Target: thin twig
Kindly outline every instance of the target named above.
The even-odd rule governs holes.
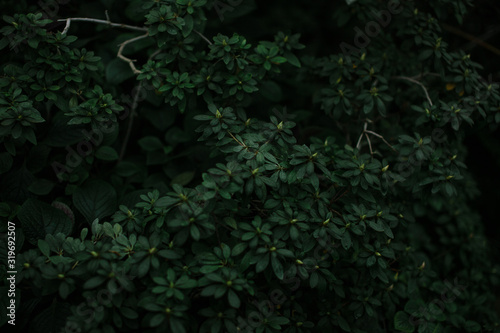
[[[364,132],[362,132],[359,138],[357,143],[356,148],[359,149],[362,137],[363,137]]]
[[[123,142],[122,147],[118,161],[119,162],[123,159],[133,126],[133,118],[135,114],[135,112],[138,106],[139,98],[141,92],[143,87],[142,86],[142,82],[144,81],[140,81],[139,85],[137,87],[137,91],[134,96],[130,113],[130,117],[129,120],[126,134]],[[155,57],[155,56],[161,52],[161,48],[149,56],[148,61]]]
[[[162,49],[159,49],[157,50],[149,56],[148,61],[152,59],[157,55],[160,53],[161,53]]]
[[[69,29],[71,24],[71,19],[68,19],[67,18],[66,23],[64,30],[62,32],[63,35],[65,35]]]
[[[343,219],[343,218],[342,214],[335,210],[331,208],[329,208],[330,211],[336,213],[338,215]]]
[[[368,130],[366,130],[366,133],[369,133],[378,137],[384,141],[390,148],[396,152],[398,151],[386,141],[383,136],[380,135],[372,131]]]
[[[428,101],[431,106],[433,105],[432,101],[425,86],[420,82],[409,77],[395,76],[394,76],[391,78],[405,80],[409,81],[418,85],[424,90],[426,97]]]
[[[442,25],[445,30],[469,40],[474,43],[481,46],[486,49],[496,54],[496,55],[500,55],[500,49],[497,48],[488,43],[487,43],[473,35],[462,31],[459,29],[444,23]]]
[[[123,55],[122,53],[125,46],[138,40],[145,38],[149,36],[149,32],[146,32],[146,34],[132,38],[118,45],[120,46],[117,55],[117,57],[123,60],[129,64],[134,74],[138,74],[143,73],[135,67],[134,62],[137,60],[133,60],[124,56]]]
[[[424,72],[426,73],[423,73],[416,75],[412,77],[409,78],[416,80],[417,80],[425,76],[430,76],[441,77],[441,75],[437,73],[428,72]]]
[[[149,28],[145,27],[141,27],[128,25],[127,24],[117,23],[110,22],[109,20],[103,20],[91,18],[68,18],[64,19],[60,19],[57,21],[66,21],[68,26],[68,21],[76,21],[89,22],[103,24],[108,25],[114,27],[122,28],[131,30],[147,32]],[[67,30],[66,28],[63,32],[63,35]]]
[[[205,36],[201,33],[195,29],[192,30],[196,33],[210,45],[212,45],[212,42]]]
[[[383,136],[377,133],[370,130],[367,130],[368,122],[371,122],[368,118],[365,122],[363,131],[360,136],[357,143],[356,148],[359,149],[360,147],[361,141],[363,136],[365,136],[367,140],[369,147],[371,155],[373,155],[373,152],[370,138],[369,138],[368,134],[374,135],[379,138],[383,140],[385,144],[387,144],[390,148],[396,152],[397,152],[397,150],[387,142]]]
[[[132,59],[128,58],[123,55],[123,51],[125,46],[136,41],[147,37],[149,34],[148,28],[144,27],[140,27],[123,24],[119,23],[115,23],[111,22],[108,13],[106,9],[105,14],[107,20],[103,20],[91,18],[74,18],[60,19],[57,21],[66,21],[66,25],[62,33],[62,34],[66,34],[70,27],[72,21],[80,21],[104,24],[114,27],[129,29],[129,30],[142,31],[146,34],[139,36],[135,37],[124,42],[119,45],[119,49],[117,55],[117,57],[123,60],[128,63],[135,75],[142,73],[135,66]]]
[[[494,36],[500,32],[500,26],[494,27],[496,26],[491,26],[486,32],[478,37],[480,39],[484,41]],[[466,50],[470,50],[476,47],[479,44],[477,44],[473,42],[468,42],[467,44],[462,47],[461,48],[461,49]]]
[[[360,136],[357,143],[356,148],[359,149],[361,141],[362,138],[365,133],[365,132],[367,128],[368,123],[366,122],[365,122],[363,131]]]
[[[251,201],[250,202],[255,209],[258,210],[261,215],[261,216],[266,217],[269,215],[265,213],[261,208],[257,206],[257,204],[253,202],[253,200]]]
[[[132,130],[133,120],[138,104],[139,97],[142,89],[142,81],[140,81],[138,87],[137,85],[137,90],[134,96],[130,112],[130,116],[128,122],[127,130],[125,135],[120,153],[118,160],[118,163],[123,159],[127,146],[130,136]]]
[[[373,152],[371,142],[369,137],[367,133],[366,134],[366,130],[365,133],[364,133],[367,140],[369,147],[370,153],[373,157]]]
[[[239,141],[229,130],[228,132],[233,139],[241,146],[245,148],[247,148],[247,146]]]

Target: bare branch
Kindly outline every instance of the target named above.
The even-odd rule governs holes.
[[[120,46],[117,55],[117,57],[123,60],[129,64],[134,74],[138,74],[143,73],[135,67],[134,62],[137,60],[133,60],[124,56],[123,55],[122,53],[126,45],[134,42],[141,39],[148,37],[149,33],[147,31],[146,34],[132,38],[118,45]]]
[[[64,30],[62,32],[63,35],[65,35],[69,29],[71,24],[71,19],[68,19],[67,18],[66,23]]]
[[[126,132],[118,160],[118,164],[123,159],[128,143],[132,129],[133,121],[136,110],[138,105],[139,99],[142,89],[142,81],[140,81],[134,96],[130,112],[130,116],[128,120],[128,124]]]
[[[140,74],[141,72],[135,66],[133,62],[135,61],[124,56],[123,51],[125,46],[138,40],[145,38],[149,35],[148,29],[146,27],[142,27],[132,26],[124,24],[114,23],[110,21],[109,16],[106,9],[105,13],[107,20],[103,20],[90,18],[73,18],[61,19],[57,21],[66,21],[66,25],[62,33],[62,34],[66,34],[70,27],[72,21],[80,21],[104,24],[114,27],[118,27],[127,29],[131,30],[142,31],[146,32],[144,35],[138,36],[119,44],[119,49],[117,55],[117,57],[123,60],[129,64],[134,74]]]
[[[163,50],[159,49],[157,50],[149,56],[148,61],[152,59],[162,51]]]
[[[132,103],[131,112],[125,136],[120,153],[118,162],[122,160],[126,151],[126,150],[132,129],[133,125],[133,122],[136,110],[138,106],[139,98],[143,88],[141,80],[138,86],[137,85],[137,90],[134,96],[133,102]],[[149,56],[148,61],[152,59],[158,54],[161,52],[161,48]]]
[[[428,101],[431,106],[433,105],[432,101],[425,86],[420,82],[409,77],[395,76],[394,76],[391,78],[398,79],[409,81],[418,85],[424,90],[426,97]]]
[[[68,18],[66,19],[60,19],[57,21],[64,21],[68,22],[68,20],[72,21],[76,21],[89,22],[108,25],[112,27],[122,28],[130,30],[146,32],[148,31],[148,27],[142,27],[127,25],[128,24],[116,23],[110,22],[108,18],[108,20],[103,20],[91,18]],[[64,33],[68,30],[66,29],[62,32]]]
[[[210,45],[212,45],[212,43],[208,38],[198,31],[194,29],[193,31],[196,33]]]
[[[488,43],[482,40],[471,34],[464,32],[461,30],[455,27],[449,25],[445,23],[442,24],[442,25],[444,29],[452,33],[462,37],[492,52],[497,55],[500,55],[500,49],[499,49]]]
[[[430,76],[441,77],[441,75],[437,73],[427,72],[426,72],[410,77],[412,79],[417,80],[425,76]]]
[[[362,137],[363,137],[364,132],[362,132],[359,138],[357,143],[356,148],[359,149]]]
[[[366,131],[368,123],[369,122],[365,121],[364,126],[363,132],[361,134],[359,138],[357,143],[356,148],[359,149],[361,141],[362,138]]]
[[[373,156],[373,152],[371,142],[369,137],[367,133],[366,132],[365,130],[364,134],[366,138],[369,145],[370,154]]]
[[[357,143],[356,148],[359,149],[361,142],[362,137],[365,136],[367,140],[369,147],[371,155],[373,155],[373,152],[370,138],[369,138],[368,134],[374,135],[379,138],[383,140],[385,144],[387,144],[390,148],[396,152],[398,151],[386,141],[383,136],[370,130],[367,130],[368,122],[372,122],[371,120],[367,119],[366,120],[364,124],[364,128],[363,131],[360,136]]]
[[[376,136],[383,140],[390,148],[396,152],[398,151],[386,141],[383,136],[380,135],[372,131],[368,130],[365,131],[365,132]]]

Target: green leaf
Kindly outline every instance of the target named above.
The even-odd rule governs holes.
[[[186,333],[186,331],[185,327],[182,322],[178,319],[174,317],[170,319],[170,326],[171,332]]]
[[[190,15],[185,15],[184,18],[185,25],[183,26],[182,31],[183,37],[187,37],[192,32],[194,25],[194,21],[192,16]]]
[[[467,332],[478,332],[482,329],[481,328],[480,324],[474,321],[467,320],[465,324],[465,328]]]
[[[408,314],[402,311],[398,311],[400,312],[397,312],[394,318],[394,323],[395,329],[406,333],[410,333],[414,331],[415,327],[410,323]]]
[[[114,58],[107,64],[105,73],[107,81],[112,85],[116,85],[120,84],[124,81],[134,76],[134,74],[130,67],[128,63],[118,58]]]
[[[151,136],[147,136],[142,138],[138,141],[139,146],[146,151],[150,152],[159,150],[163,149],[163,144],[159,138],[157,137]]]
[[[301,66],[301,64],[299,60],[294,54],[289,51],[286,51],[284,54],[284,55],[288,62],[289,63],[294,66],[300,68]]]
[[[29,329],[25,329],[31,333],[59,332],[63,331],[67,324],[68,316],[72,314],[71,309],[68,303],[64,303],[59,301],[54,301],[43,309],[38,313],[30,321]]]
[[[281,101],[282,97],[282,90],[281,88],[276,82],[272,81],[266,81],[264,82],[263,82],[261,87],[260,92],[265,98],[273,102],[277,102]]]
[[[69,235],[72,229],[72,222],[68,216],[63,212],[43,202],[30,198],[22,205],[18,215],[27,239],[31,244],[37,244],[38,239],[44,239],[47,234],[51,234],[54,235],[60,232],[65,235]]]
[[[230,255],[234,257],[239,255],[247,248],[247,244],[245,243],[239,243],[233,247]]]
[[[109,146],[102,146],[97,150],[95,155],[97,159],[108,161],[113,161],[118,160],[119,156],[116,150],[113,148]]]
[[[43,196],[49,194],[55,186],[54,182],[44,179],[38,179],[29,185],[28,189],[29,191],[37,195]]]
[[[275,274],[279,280],[283,280],[284,276],[284,271],[283,266],[279,260],[276,256],[271,256],[271,263],[273,270]]]
[[[295,256],[293,252],[293,251],[286,249],[278,249],[277,252],[278,254],[288,258],[294,258]]]
[[[181,173],[174,177],[171,182],[170,185],[177,184],[184,186],[190,183],[194,177],[195,173],[195,171],[187,171],[182,173]]]
[[[239,298],[235,292],[231,289],[229,289],[228,292],[228,301],[230,305],[231,306],[235,308],[239,308],[241,304],[241,302]]]
[[[265,270],[269,263],[269,255],[265,255],[259,258],[262,258],[257,262],[256,267],[256,271],[257,273],[262,271]]]
[[[65,281],[64,281],[60,284],[59,289],[59,294],[62,299],[66,299],[71,292],[71,288],[72,289],[69,284]]]
[[[194,224],[192,224],[190,228],[191,237],[195,240],[198,241],[200,238],[200,231],[198,227]]]
[[[96,219],[101,219],[112,214],[116,211],[117,207],[116,197],[117,197],[115,189],[112,186],[105,182],[100,180],[91,180],[81,187],[76,189],[73,196],[73,203],[78,210],[86,219],[89,224]]]
[[[347,250],[350,248],[352,243],[350,234],[346,230],[342,236],[341,241],[342,246]]]
[[[109,222],[104,222],[103,224],[103,228],[104,234],[110,237],[112,237],[114,236],[114,232],[113,227]]]
[[[50,247],[48,243],[44,240],[43,239],[39,239],[38,242],[38,246],[44,256],[45,255],[46,257],[50,257]]]
[[[224,220],[225,223],[231,227],[236,230],[238,229],[236,220],[234,218],[230,217],[225,217]],[[253,238],[253,233],[250,233],[249,236],[252,236],[246,240]]]
[[[271,60],[273,63],[277,63],[279,64],[284,63],[288,60],[285,58],[280,56],[276,56],[271,59]]]
[[[119,309],[123,316],[128,319],[136,319],[139,317],[138,313],[134,310],[130,308],[122,307],[119,308]]]
[[[413,314],[417,314],[422,312],[422,309],[424,309],[428,306],[424,303],[424,301],[420,299],[414,300],[416,299],[410,299],[406,304],[404,308],[407,313]],[[415,281],[415,286],[416,284],[416,283],[415,279],[411,279],[410,281]]]
[[[78,125],[68,126],[67,123],[70,118],[60,113],[56,113],[51,123],[51,126],[44,141],[48,145],[52,147],[67,147],[66,160],[80,160],[81,158],[77,151],[77,147],[72,146],[78,143],[84,142],[84,136],[83,132],[87,130],[84,125]]]
[[[13,159],[11,155],[7,152],[3,152],[1,153],[0,154],[0,174],[4,173],[10,170],[13,163]]]
[[[159,314],[155,314],[150,320],[150,326],[152,327],[156,327],[162,324],[163,322],[166,318],[166,314],[162,313],[157,313]]]
[[[141,172],[142,170],[143,172],[143,168],[142,166],[135,163],[125,161],[121,161],[121,162],[117,164],[115,171],[119,176],[124,177],[131,177],[131,176]]]
[[[86,289],[93,289],[99,286],[103,283],[105,282],[106,278],[102,276],[96,276],[89,279],[83,284],[83,288]]]
[[[138,272],[138,277],[142,277],[146,275],[149,271],[150,267],[151,259],[150,257],[146,257],[139,265],[137,270]]]
[[[0,216],[4,217],[8,217],[9,216],[11,212],[11,208],[10,208],[9,204],[3,202],[1,203],[0,204]]]
[[[338,318],[338,322],[341,329],[345,331],[349,332],[351,331],[350,327],[348,323],[344,318],[339,316]]]

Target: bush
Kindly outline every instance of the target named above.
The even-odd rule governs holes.
[[[425,5],[408,0],[383,2],[363,0],[309,6],[309,17],[301,4],[271,4],[259,18],[260,4],[253,1],[183,0],[115,2],[102,0],[81,4],[65,1],[40,3],[42,9],[20,2],[3,8],[5,25],[1,30],[2,72],[0,79],[0,142],[6,150],[0,154],[2,231],[10,236],[2,246],[5,284],[2,288],[3,327],[36,332],[423,332],[499,332],[499,318],[493,304],[499,288],[500,268],[495,259],[495,245],[485,234],[483,221],[471,202],[480,195],[472,174],[466,167],[468,127],[495,131],[500,123],[500,93],[492,75],[484,79],[483,67],[462,50],[451,51],[448,40],[455,41],[448,23],[463,24],[471,7],[471,0],[437,0]],[[331,31],[342,31],[337,44],[329,42]],[[10,316],[9,304],[15,303],[17,317]],[[15,276],[15,298],[8,290]],[[333,23],[326,16],[326,9],[335,16]],[[313,17],[323,20],[311,29]]]

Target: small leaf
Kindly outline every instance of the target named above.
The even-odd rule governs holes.
[[[299,59],[292,53],[290,51],[286,51],[284,55],[288,62],[289,63],[294,66],[300,68],[301,66]]]
[[[1,153],[0,154],[0,174],[4,173],[10,170],[13,163],[13,159],[9,153],[7,152],[3,152]]]
[[[158,137],[150,136],[149,136],[141,138],[138,142],[139,146],[146,151],[150,152],[155,151],[162,149],[164,145]]]
[[[117,85],[128,79],[133,77],[134,75],[130,67],[127,63],[120,59],[114,58],[107,64],[106,69],[106,80],[112,85]]]
[[[95,155],[97,159],[108,161],[113,161],[118,160],[119,156],[116,150],[113,148],[109,146],[102,146],[97,150]]]
[[[225,217],[224,220],[225,223],[231,227],[236,230],[238,229],[237,223],[235,219],[231,217]],[[250,233],[249,236],[252,236],[246,240],[253,238],[253,233]]]
[[[44,179],[37,179],[37,180],[30,184],[28,188],[29,191],[37,195],[41,196],[46,195],[50,193],[54,187],[54,182]]]
[[[283,280],[284,276],[284,271],[283,266],[279,260],[276,256],[271,256],[271,263],[273,270],[275,274],[279,280]]]
[[[50,247],[48,243],[44,240],[43,239],[39,239],[38,242],[38,246],[42,253],[43,254],[47,257],[50,257]]]
[[[410,333],[414,331],[415,327],[410,323],[408,314],[402,311],[398,311],[400,312],[397,312],[394,318],[394,323],[395,329],[406,333]]]
[[[170,185],[177,184],[184,186],[190,183],[194,177],[195,173],[195,171],[187,171],[182,173],[181,173],[174,177],[171,182]]]
[[[150,320],[150,326],[152,327],[156,327],[160,325],[161,325],[166,318],[166,315],[163,313],[157,313],[159,314],[155,314]]]
[[[239,308],[241,304],[241,302],[239,298],[235,292],[231,289],[228,292],[228,299],[230,306],[234,307],[235,308]]]
[[[101,276],[96,276],[89,279],[83,284],[83,288],[86,289],[93,289],[101,285],[106,279],[105,277]]]

